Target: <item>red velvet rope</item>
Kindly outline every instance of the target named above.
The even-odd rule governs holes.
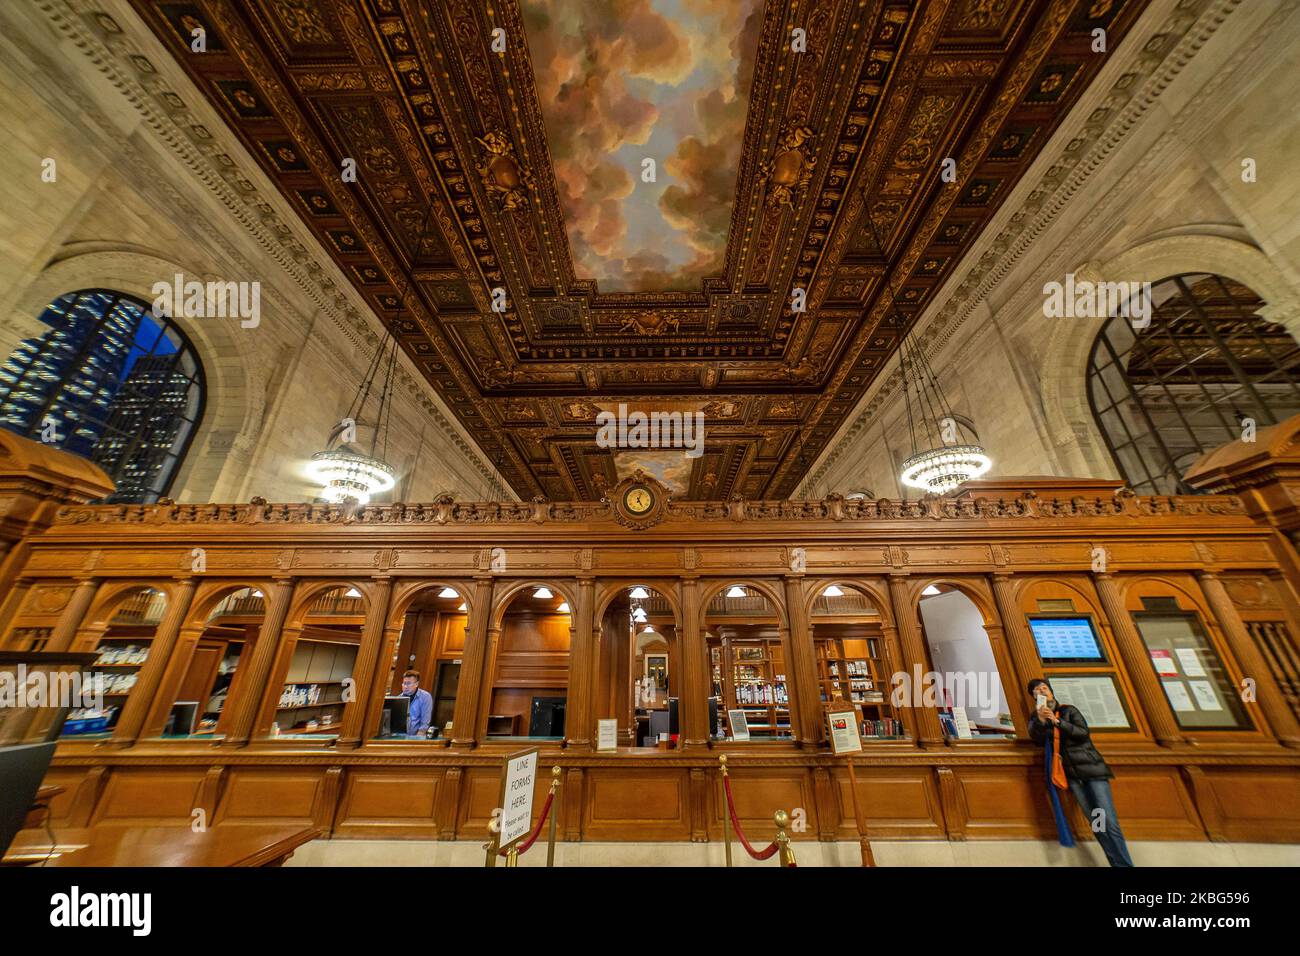
[[[748,841],[742,829],[735,811],[729,776],[723,774],[724,787],[727,799],[730,818],[735,832],[744,849],[755,859],[764,860],[771,858],[779,849],[779,844],[775,841],[768,847],[761,851],[756,851]]]
[[[516,846],[517,854],[521,855],[531,848],[538,838],[546,821],[553,802],[554,792],[549,792],[542,813],[534,830],[525,841]],[[508,856],[509,848],[499,851],[499,856]]]

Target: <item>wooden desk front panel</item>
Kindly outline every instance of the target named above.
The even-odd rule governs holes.
[[[90,825],[190,825],[194,807],[205,806],[209,823],[312,824],[330,836],[426,839],[482,839],[499,798],[500,766],[477,757],[471,765],[455,762],[367,765],[337,754],[289,765],[177,766],[164,755],[153,763],[54,767],[46,781],[67,788],[51,805],[54,829]],[[1055,835],[1038,766],[1027,762],[948,766],[938,753],[932,763],[911,759],[894,766],[879,762],[857,768],[859,798],[871,839],[1052,839]],[[1222,766],[1210,758],[1202,768],[1189,756],[1187,765],[1150,765],[1141,759],[1114,759],[1116,809],[1129,839],[1300,842],[1300,768],[1292,765]],[[722,840],[725,807],[716,761],[707,757],[656,767],[655,760],[618,755],[569,759],[543,753],[541,765],[570,764],[557,805],[560,839],[567,833],[588,841],[653,841]],[[807,829],[790,834],[796,840],[856,839],[846,771],[830,757],[795,757],[768,765],[732,766],[732,786],[742,824],[751,841],[771,842],[773,811],[803,809]],[[1065,804],[1077,834],[1086,835],[1086,822],[1067,795]],[[550,783],[550,773],[539,773],[534,805],[539,811]],[[819,773],[830,787],[819,793]]]

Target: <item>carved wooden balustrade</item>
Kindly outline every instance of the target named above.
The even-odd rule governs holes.
[[[809,829],[795,838],[853,838],[847,773],[828,749],[812,641],[814,603],[830,583],[858,590],[875,609],[887,664],[894,674],[931,670],[919,603],[931,584],[965,593],[979,612],[1016,727],[1008,739],[949,739],[933,706],[912,698],[899,707],[906,738],[866,742],[855,776],[871,836],[885,838],[1049,838],[1054,831],[1042,792],[1041,755],[1026,738],[1024,685],[1032,676],[1109,675],[1128,714],[1128,727],[1095,735],[1117,774],[1116,797],[1130,839],[1300,840],[1300,732],[1295,671],[1300,579],[1294,544],[1257,502],[1226,495],[1138,497],[1108,480],[1028,479],[973,483],[958,496],[915,501],[865,500],[678,502],[644,476],[627,479],[603,502],[435,503],[343,507],[308,503],[87,505],[97,490],[72,464],[60,480],[46,463],[40,483],[26,475],[25,440],[0,432],[0,482],[15,490],[0,506],[41,516],[18,524],[0,568],[0,648],[93,651],[120,604],[146,586],[166,597],[146,658],[111,734],[62,742],[49,778],[68,790],[53,812],[63,825],[148,821],[186,825],[198,809],[211,821],[270,817],[311,821],[332,835],[482,838],[494,807],[501,758],[526,743],[487,736],[491,683],[506,610],[525,590],[546,585],[571,603],[565,740],[536,742],[566,774],[559,819],[561,839],[719,839],[723,821],[714,750],[728,752],[744,823],[761,824],[775,807],[804,808]],[[745,742],[710,740],[706,609],[722,589],[737,583],[764,595],[775,609],[791,697],[789,739]],[[612,663],[600,623],[612,600],[636,584],[654,587],[672,613],[680,663],[681,747],[597,752],[595,727],[633,675]],[[418,597],[443,586],[454,589],[467,605],[451,739],[431,742],[375,739],[403,622]],[[352,700],[329,738],[277,737],[270,731],[288,663],[314,601],[340,586],[360,595]],[[1229,730],[1188,727],[1165,692],[1135,620],[1153,601],[1197,619],[1233,687],[1247,686],[1241,726]],[[263,609],[215,737],[164,737],[161,732],[211,610],[246,587],[263,595]],[[1037,609],[1062,602],[1095,622],[1106,660],[1092,667],[1043,665],[1028,622]],[[647,516],[628,513],[619,494],[636,480],[656,491],[657,504]]]

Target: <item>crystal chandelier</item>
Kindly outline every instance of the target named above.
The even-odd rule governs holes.
[[[970,480],[980,477],[990,469],[992,462],[969,429],[955,418],[924,352],[918,345],[898,307],[895,293],[886,285],[897,328],[904,331],[899,351],[901,376],[911,443],[911,455],[903,462],[900,477],[901,484],[929,493],[943,494]],[[885,250],[869,209],[867,219],[878,251],[884,256]]]
[[[385,330],[345,417],[332,431],[324,449],[315,453],[306,467],[307,476],[324,487],[320,497],[334,504],[365,505],[376,495],[395,488],[397,472],[386,460],[398,342],[392,331],[400,325],[407,295],[412,287],[412,278],[408,270],[396,316]],[[382,369],[384,370],[368,448],[364,450],[355,447],[357,427]],[[424,249],[433,209],[431,204],[421,230],[412,262],[418,261]]]
[[[926,492],[942,494],[952,490],[969,480],[980,477],[990,469],[992,462],[980,445],[963,435],[964,429],[951,412],[927,359],[910,334],[906,334],[899,350],[912,453],[903,463],[900,479],[904,485]]]
[[[351,502],[364,505],[370,501],[372,495],[389,490],[395,486],[396,473],[386,462],[379,458],[349,451],[341,447],[314,453],[307,469],[308,476],[325,487],[320,496],[332,503],[344,503]]]

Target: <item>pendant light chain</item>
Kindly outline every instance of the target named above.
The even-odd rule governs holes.
[[[889,306],[901,331],[899,361],[912,455],[904,462],[900,479],[905,485],[928,492],[943,493],[987,472],[992,463],[980,446],[973,441],[961,443],[958,432],[960,428],[929,361],[898,306],[895,291],[890,287],[886,260],[884,290],[889,296]],[[874,241],[883,260],[887,257],[868,202],[866,216]],[[918,442],[916,419],[918,415],[925,447]],[[912,406],[912,388],[916,390],[916,411]],[[951,429],[951,439],[944,437],[947,429]]]

